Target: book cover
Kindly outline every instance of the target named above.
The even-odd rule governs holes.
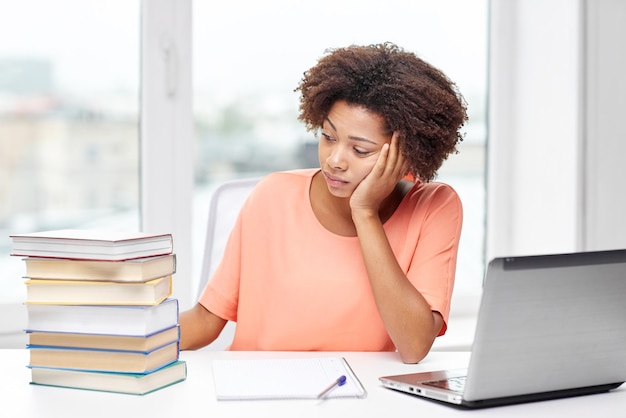
[[[119,393],[137,395],[144,395],[186,380],[187,374],[186,362],[179,360],[152,372],[145,374],[89,371],[31,367],[31,384],[39,385]]]
[[[172,275],[145,282],[135,283],[101,282],[97,281],[74,281],[30,279],[26,281],[26,304],[59,304],[96,305],[156,305],[172,295]]]
[[[86,260],[54,258],[28,257],[24,259],[26,270],[25,278],[33,279],[71,280],[86,281],[138,282],[144,282],[169,275],[173,275],[176,270],[176,254],[168,254],[168,255],[148,257],[121,261],[107,260]]]
[[[25,304],[28,316],[26,332],[39,331],[77,333],[87,333],[111,335],[144,336],[178,325],[179,306],[177,298],[169,298],[157,305],[134,306],[130,305],[68,305],[46,304]]]
[[[12,248],[11,255],[16,256],[48,257],[59,258],[100,260],[123,260],[169,254],[173,252],[173,242],[171,234],[153,234],[131,231],[88,230],[65,229],[22,234],[9,235],[12,241]]]
[[[149,373],[175,361],[179,359],[179,348],[178,341],[148,352],[134,351],[104,350],[73,348],[45,347],[29,347],[30,361],[28,366],[95,371],[103,371],[145,374]]]
[[[92,349],[130,351],[140,351],[147,352],[166,345],[170,344],[179,340],[180,333],[179,326],[175,326],[156,333],[144,336],[107,335],[83,333],[66,333],[35,331],[31,332],[27,331],[27,335],[28,341],[27,348],[36,347],[81,348]]]

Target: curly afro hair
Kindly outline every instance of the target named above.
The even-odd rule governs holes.
[[[317,64],[306,72],[295,91],[300,91],[300,113],[298,119],[303,122],[308,130],[316,132],[320,129],[332,106],[337,100],[344,100],[351,104],[361,106],[383,117],[386,122],[389,134],[397,132],[400,142],[401,151],[406,159],[411,173],[424,182],[435,179],[438,170],[450,154],[458,152],[456,146],[463,138],[460,129],[467,120],[467,107],[464,99],[453,82],[442,72],[413,54],[405,51],[392,43],[384,43],[366,46],[353,45],[348,47],[327,50]]]

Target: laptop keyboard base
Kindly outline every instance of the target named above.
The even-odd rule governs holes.
[[[452,391],[456,393],[463,393],[464,388],[466,379],[466,376],[459,376],[461,377],[456,377],[439,380],[434,381],[424,382],[425,385],[427,385]]]

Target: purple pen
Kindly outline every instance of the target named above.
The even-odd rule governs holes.
[[[336,387],[341,386],[343,386],[346,382],[346,377],[347,376],[343,375],[338,378],[330,385],[321,392],[319,393],[318,398],[321,398],[329,392]]]

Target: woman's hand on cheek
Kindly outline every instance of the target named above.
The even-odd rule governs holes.
[[[350,205],[353,213],[360,210],[371,211],[377,213],[384,199],[388,197],[394,189],[396,185],[406,174],[406,162],[400,151],[398,141],[397,134],[394,132],[390,144],[384,144],[379,154],[376,162],[369,174],[364,178],[354,191],[350,200]]]

